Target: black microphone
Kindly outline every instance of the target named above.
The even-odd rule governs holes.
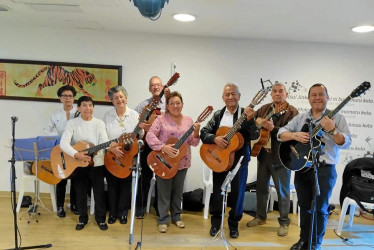
[[[18,117],[16,116],[12,116],[11,119],[13,123],[17,122],[18,121]]]
[[[309,118],[308,118],[304,121],[308,124],[309,124],[313,121]]]

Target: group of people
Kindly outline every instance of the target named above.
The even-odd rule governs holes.
[[[329,112],[326,107],[329,98],[327,88],[322,84],[315,84],[309,89],[308,98],[311,108],[308,112],[299,114],[296,108],[286,102],[288,92],[284,84],[278,82],[272,86],[271,94],[272,102],[264,105],[256,111],[249,107],[244,108],[239,106],[241,94],[237,85],[229,83],[223,87],[222,100],[226,106],[215,112],[210,120],[203,128],[189,117],[182,114],[184,104],[181,93],[171,92],[163,86],[160,78],[154,75],[149,82],[149,89],[152,97],[143,101],[133,110],[127,107],[127,91],[121,86],[110,88],[108,95],[114,107],[105,113],[103,120],[93,117],[94,101],[89,97],[83,96],[78,99],[76,109],[73,105],[76,92],[72,86],[62,86],[57,93],[63,105],[63,109],[53,114],[49,128],[50,133],[54,127],[61,137],[60,147],[64,152],[80,161],[94,161],[94,167],[78,168],[72,177],[72,189],[70,193],[71,209],[79,214],[79,222],[76,226],[77,231],[83,229],[88,220],[87,209],[87,190],[92,186],[95,200],[95,218],[100,230],[107,230],[106,211],[109,211],[108,224],[114,224],[118,218],[121,224],[126,224],[131,202],[131,177],[119,178],[107,171],[104,165],[104,152],[100,151],[92,157],[71,147],[81,139],[96,145],[117,138],[124,133],[132,133],[137,125],[142,129],[136,136],[145,142],[140,158],[142,168],[135,213],[137,218],[143,218],[147,195],[153,173],[147,163],[147,157],[152,150],[159,151],[173,159],[179,154],[179,150],[167,142],[171,137],[179,139],[192,127],[193,131],[185,142],[188,148],[187,153],[179,162],[177,174],[169,180],[156,176],[156,196],[155,203],[159,232],[166,233],[170,222],[181,228],[186,227],[181,218],[182,208],[182,194],[186,173],[191,164],[191,153],[190,146],[198,146],[200,140],[205,144],[215,144],[221,148],[226,148],[229,144],[224,135],[216,135],[217,130],[223,126],[231,127],[244,112],[246,116],[238,131],[244,139],[243,146],[235,152],[233,167],[243,157],[239,170],[231,183],[231,199],[228,221],[230,237],[235,238],[239,237],[238,226],[243,214],[244,195],[246,186],[252,141],[259,137],[259,124],[270,133],[269,147],[263,147],[257,157],[257,203],[256,216],[246,224],[250,227],[266,224],[270,177],[274,181],[279,203],[279,223],[278,236],[287,236],[290,222],[288,215],[290,207],[290,182],[291,172],[282,165],[279,156],[279,143],[294,140],[306,144],[309,140],[309,133],[300,131],[308,118],[315,125],[319,124],[323,127],[322,140],[324,145],[319,158],[318,179],[322,193],[317,197],[316,216],[317,223],[312,240],[313,249],[320,249],[328,217],[328,204],[337,176],[335,166],[339,158],[339,150],[348,148],[351,143],[351,135],[346,120],[341,114],[337,114],[331,119],[325,115]],[[297,171],[294,182],[300,207],[300,239],[291,249],[306,249],[309,239],[310,215],[309,211],[313,197],[314,171]],[[222,203],[221,187],[228,172],[219,172],[213,172],[213,191],[210,201],[211,227],[209,232],[211,236],[217,235],[221,225]],[[139,116],[147,105],[151,103],[153,98],[160,95],[163,90],[165,94],[157,104],[162,113],[152,123],[145,121],[139,122]],[[66,179],[57,185],[57,216],[65,217],[64,204]],[[119,158],[125,154],[121,144],[111,143],[107,150]],[[109,208],[106,208],[104,193],[104,177],[106,177],[108,188]],[[286,108],[280,112],[274,112],[268,121],[263,119],[273,111],[286,103]]]

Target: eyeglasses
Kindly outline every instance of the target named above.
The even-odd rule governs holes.
[[[71,95],[61,95],[62,98],[73,98],[75,96]]]

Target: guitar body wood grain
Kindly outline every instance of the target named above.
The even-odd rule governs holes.
[[[183,143],[179,149],[179,154],[174,158],[169,157],[167,154],[160,151],[153,151],[148,155],[147,162],[149,166],[155,174],[161,178],[165,179],[169,179],[174,177],[179,169],[179,164],[181,159],[185,157],[187,153],[187,146]],[[169,138],[166,143],[167,144],[175,144],[179,140],[175,138]],[[159,157],[161,157],[167,164],[166,166]]]
[[[53,173],[57,178],[64,179],[69,177],[74,171],[77,167],[86,167],[93,164],[89,162],[79,161],[65,153],[61,150],[60,146],[56,146],[52,149],[50,158],[51,160],[51,164]],[[73,146],[72,147],[78,151],[83,151],[88,148],[93,147],[93,144],[84,141],[80,141]]]
[[[234,162],[235,152],[243,147],[244,143],[244,139],[240,133],[235,133],[229,142],[228,146],[226,148],[222,148],[215,144],[203,144],[200,149],[200,155],[205,164],[215,172],[222,172],[231,169]],[[217,136],[225,136],[231,128],[223,126],[218,129],[216,133]]]
[[[133,164],[133,160],[134,156],[138,153],[138,140],[134,138],[134,142],[131,145],[128,151],[124,147],[125,143],[119,143],[119,146],[121,146],[121,151],[122,151],[124,155],[120,158],[116,158],[116,157],[112,152],[108,151],[106,153],[104,158],[104,162],[105,166],[110,173],[119,178],[124,178],[128,177],[131,173]]]

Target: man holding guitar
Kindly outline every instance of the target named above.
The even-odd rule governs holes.
[[[240,93],[238,87],[233,83],[229,83],[224,86],[223,91],[222,98],[226,106],[222,109],[215,112],[211,120],[201,130],[201,139],[204,144],[215,144],[222,148],[227,148],[229,144],[224,135],[220,136],[216,136],[217,130],[223,126],[232,127],[243,111],[246,115],[246,118],[241,125],[238,131],[244,139],[243,146],[235,152],[234,160],[232,166],[236,166],[241,156],[243,156],[242,165],[231,183],[231,195],[232,200],[228,221],[230,232],[230,237],[235,238],[239,237],[238,225],[243,213],[243,209],[244,195],[248,171],[248,163],[250,159],[250,150],[249,146],[250,140],[258,138],[258,131],[253,118],[255,113],[251,107],[244,108],[239,107]],[[210,235],[213,236],[217,235],[221,224],[222,202],[221,187],[227,175],[227,171],[221,172],[213,172],[213,192],[210,199],[211,224]]]
[[[170,92],[168,88],[163,88],[162,81],[158,76],[152,76],[149,81],[149,91],[153,96],[147,99],[146,99],[139,104],[135,109],[141,115],[145,107],[151,103],[153,98],[159,96],[161,97],[159,102],[158,107],[147,121],[140,123],[139,125],[146,133],[151,126],[155,115],[161,115],[165,110],[165,96],[169,94]],[[141,154],[141,160],[140,158],[142,168],[141,173],[141,177],[139,182],[137,198],[136,203],[136,212],[135,214],[137,218],[144,218],[144,210],[146,206],[147,200],[147,196],[150,186],[150,182],[153,176],[152,170],[148,167],[147,160],[148,155],[152,150],[144,140],[145,143],[143,151]],[[155,200],[155,204],[157,204],[157,197]],[[155,205],[156,211],[157,209],[157,205]],[[160,96],[161,92],[164,95]],[[157,184],[156,189],[157,191]]]
[[[328,218],[328,211],[329,199],[336,181],[337,177],[335,166],[339,161],[339,149],[347,149],[351,144],[351,134],[347,123],[343,115],[338,113],[331,119],[326,115],[330,112],[326,108],[327,102],[329,98],[327,90],[323,84],[318,83],[309,88],[308,98],[311,106],[311,110],[300,114],[293,118],[286,126],[281,128],[278,133],[278,137],[282,142],[294,140],[305,144],[309,142],[309,133],[301,130],[309,119],[314,125],[320,124],[325,132],[321,131],[321,140],[324,145],[319,157],[318,179],[320,190],[320,196],[317,196],[316,205],[316,217],[317,225],[313,234],[318,236],[313,238],[313,249],[320,249],[325,232]],[[295,174],[295,186],[297,193],[300,210],[300,240],[291,247],[292,250],[307,249],[309,238],[310,221],[311,217],[309,210],[311,206],[315,184],[314,181],[314,170],[307,171],[297,171]]]
[[[104,157],[103,150],[100,150],[95,156],[87,154],[87,151],[78,151],[71,146],[81,141],[85,141],[91,144],[98,145],[108,141],[108,138],[104,122],[97,118],[93,117],[94,105],[93,100],[87,96],[81,96],[77,102],[78,110],[81,114],[81,116],[68,121],[61,139],[60,146],[61,150],[83,164],[81,166],[87,165],[87,163],[93,161],[94,167],[78,167],[72,177],[75,183],[77,208],[79,213],[79,222],[76,226],[76,230],[80,230],[84,228],[88,221],[87,204],[87,193],[90,180],[92,185],[95,202],[95,218],[98,225],[101,230],[107,230],[108,228],[106,222],[106,206],[104,194]]]
[[[255,218],[247,223],[248,228],[249,227],[265,224],[267,217],[267,207],[269,192],[269,187],[270,177],[272,177],[277,192],[280,216],[278,219],[280,226],[278,232],[278,236],[287,236],[290,220],[288,217],[290,206],[290,181],[291,171],[283,167],[279,159],[278,147],[280,143],[277,139],[277,135],[279,128],[287,124],[298,112],[296,108],[286,102],[288,94],[284,83],[275,83],[272,88],[271,95],[273,102],[264,105],[256,111],[256,123],[258,127],[262,125],[260,137],[269,137],[265,138],[271,146],[268,148],[262,147],[257,156],[257,177],[256,190],[257,206]],[[250,155],[254,156],[254,147]]]

